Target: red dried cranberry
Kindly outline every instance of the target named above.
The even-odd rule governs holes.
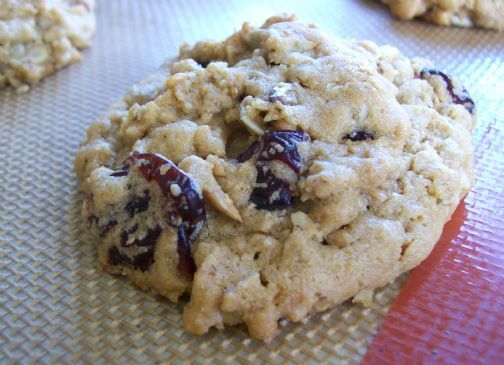
[[[359,141],[367,140],[369,139],[374,140],[374,135],[371,133],[363,131],[357,130],[358,131],[353,131],[349,134],[347,134],[342,138],[345,140],[350,140],[354,142]]]
[[[138,213],[139,213],[143,212],[147,210],[149,206],[150,198],[149,192],[150,191],[146,190],[146,195],[133,197],[127,204],[125,208],[125,209],[128,213],[130,218],[131,218]]]
[[[96,216],[92,214],[87,217],[87,224],[86,224],[88,228],[90,228],[94,225],[97,225],[99,221],[99,218]]]
[[[254,155],[258,155],[257,162],[266,162],[276,160],[280,161],[286,164],[297,173],[299,173],[301,168],[301,162],[296,143],[308,141],[310,140],[309,135],[304,131],[282,130],[284,131],[271,131],[266,133],[260,137],[259,141],[253,143],[242,155],[238,157],[238,162],[243,162],[249,159]]]
[[[109,260],[112,265],[127,265],[131,266],[135,269],[143,271],[147,271],[154,262],[154,249],[156,246],[156,242],[161,234],[162,230],[158,225],[156,228],[148,230],[146,235],[141,239],[135,240],[129,244],[126,242],[121,242],[121,247],[113,246],[109,249]],[[139,253],[138,251],[144,251]]]
[[[289,184],[278,178],[270,172],[264,173],[262,169],[259,169],[256,183],[261,185],[255,187],[252,193],[250,199],[259,209],[264,209],[272,211],[285,209],[291,206],[292,195]]]
[[[260,147],[260,143],[257,141],[253,143],[237,158],[238,160],[238,162],[242,163],[250,159],[253,155],[257,153],[257,152]]]
[[[204,60],[206,61],[201,60],[197,60],[197,62],[202,68],[206,68],[211,61],[209,60]]]
[[[191,252],[190,243],[188,239],[185,231],[181,224],[177,230],[178,235],[177,250],[178,256],[179,254],[178,270],[184,273],[191,275],[196,271],[196,266]]]
[[[144,153],[138,153],[134,152],[126,161],[126,167],[137,163],[140,172],[147,181],[155,181],[162,191],[167,203],[166,219],[171,226],[176,228],[181,224],[188,235],[190,241],[195,239],[204,225],[206,218],[206,213],[204,207],[204,201],[197,191],[195,186],[189,176],[187,175],[170,161],[158,154]],[[177,195],[172,193],[172,185],[176,186]]]
[[[424,68],[420,73],[420,78],[429,81],[429,77],[433,76],[441,77],[445,84],[446,84],[447,90],[451,97],[454,103],[462,105],[471,113],[473,112],[475,106],[474,102],[470,97],[468,92],[462,84],[459,89],[460,90],[455,90],[453,86],[452,77],[446,74],[439,70],[435,69]]]
[[[128,170],[124,169],[123,171],[122,169],[120,170],[114,171],[114,172],[110,174],[110,176],[115,177],[120,177],[127,176],[128,174]]]
[[[158,226],[153,229],[148,230],[146,235],[141,239],[134,240],[132,243],[122,242],[120,247],[112,246],[109,250],[109,260],[112,265],[124,264],[129,265],[136,269],[143,271],[147,271],[154,261],[154,249],[156,243],[163,230]],[[143,249],[143,252],[138,253],[138,251]]]
[[[129,236],[137,231],[139,226],[138,223],[133,226],[121,232],[121,246],[125,246],[128,244]]]
[[[205,223],[206,217],[203,199],[197,191],[195,186],[189,177],[170,161],[158,154],[142,153],[135,152],[125,160],[122,167],[110,176],[123,176],[125,171],[127,176],[134,169],[148,182],[155,181],[161,190],[166,202],[166,209],[163,213],[165,222],[172,227],[177,229],[178,237],[179,270],[186,273],[194,273],[195,268],[190,249],[189,242],[195,240]],[[155,244],[162,230],[158,225],[154,230],[150,229],[145,237],[128,243],[129,236],[139,230],[137,225],[126,230],[121,233],[121,246],[110,251],[109,254],[111,262],[125,263],[144,271],[152,264]],[[149,209],[150,196],[149,190],[145,189],[142,196],[135,196],[126,204],[125,209],[130,218]],[[148,247],[147,251],[133,257],[125,252],[130,248],[137,248],[140,247]]]
[[[250,159],[255,156],[256,160],[255,165],[258,171],[256,182],[257,185],[252,192],[250,199],[255,204],[258,209],[265,209],[271,211],[285,209],[291,206],[292,194],[289,184],[281,178],[274,175],[269,167],[269,162],[274,161],[279,161],[285,164],[296,173],[298,177],[301,171],[301,158],[297,149],[297,143],[309,141],[309,135],[303,131],[297,131],[286,130],[282,131],[271,131],[266,133],[256,142],[251,145],[238,159],[239,163]]]
[[[111,229],[117,225],[117,221],[115,220],[110,220],[108,223],[101,227],[100,237],[103,237],[108,234],[111,230]]]

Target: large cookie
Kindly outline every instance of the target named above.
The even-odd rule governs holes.
[[[95,28],[94,0],[0,0],[0,89],[9,85],[21,91],[26,91],[29,85],[39,82],[43,78],[57,70],[81,59],[80,49],[88,47]]]
[[[75,166],[83,190],[88,194],[83,207],[84,221],[94,235],[98,251],[98,266],[106,271],[126,275],[143,289],[151,289],[175,302],[186,291],[192,296],[183,313],[184,328],[199,335],[212,328],[244,322],[253,337],[264,339],[275,335],[279,318],[298,321],[313,312],[322,311],[353,297],[366,303],[374,288],[380,287],[417,265],[428,256],[458,203],[473,183],[471,133],[475,120],[475,105],[458,80],[436,69],[428,61],[407,58],[390,46],[380,47],[371,42],[338,39],[286,16],[273,17],[257,30],[248,24],[224,42],[199,42],[193,47],[183,46],[178,59],[167,62],[157,72],[135,86],[89,128],[86,140],[77,154]]]
[[[504,29],[504,0],[380,0],[389,6],[393,14],[397,17],[404,20],[409,20],[418,16],[422,17],[426,20],[441,25],[451,25],[465,27],[469,27],[473,26],[498,30]]]

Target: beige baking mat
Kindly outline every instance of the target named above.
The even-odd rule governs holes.
[[[0,364],[49,363],[54,364],[151,363],[255,363],[281,364],[288,363],[359,363],[399,289],[402,278],[377,293],[374,305],[367,310],[347,303],[334,310],[313,316],[302,324],[284,323],[278,337],[267,343],[250,340],[241,326],[197,337],[186,333],[181,329],[181,306],[139,290],[124,279],[97,272],[95,268],[95,252],[80,220],[80,196],[72,167],[74,155],[89,123],[129,86],[154,70],[166,57],[175,55],[181,42],[194,42],[203,38],[222,39],[240,26],[245,19],[258,26],[270,15],[284,11],[296,13],[302,20],[318,24],[321,28],[342,36],[370,39],[382,44],[395,44],[409,56],[418,55],[430,58],[442,69],[460,76],[478,104],[480,119],[477,136],[491,123],[502,129],[502,118],[496,123],[494,117],[504,101],[504,35],[495,32],[441,28],[419,23],[403,23],[392,19],[378,2],[357,0],[263,1],[208,0],[204,1],[102,0],[98,9],[98,28],[93,47],[86,51],[82,62],[64,70],[22,95],[9,91],[0,94]]]

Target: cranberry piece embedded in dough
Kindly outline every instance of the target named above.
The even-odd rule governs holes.
[[[342,137],[345,140],[349,140],[354,142],[358,141],[369,140],[367,139],[373,140],[375,136],[371,133],[363,131],[354,131]]]
[[[446,85],[447,90],[450,95],[452,99],[453,103],[463,105],[471,114],[473,111],[475,106],[474,102],[470,97],[468,92],[462,84],[459,84],[458,87],[454,87],[452,77],[439,70],[435,69],[424,68],[420,73],[420,78],[430,82],[429,79],[433,77],[437,77],[441,78]]]
[[[165,200],[164,210],[160,213],[165,223],[178,230],[178,245],[184,249],[177,249],[179,256],[179,270],[186,273],[193,273],[195,268],[190,249],[189,243],[197,238],[206,221],[206,214],[203,200],[189,176],[172,163],[161,155],[149,153],[134,153],[125,160],[122,167],[110,176],[130,176],[133,170],[148,182],[154,182],[159,186]],[[154,251],[155,245],[162,232],[161,224],[153,228],[147,227],[147,221],[140,219],[138,223],[121,232],[121,244],[110,249],[109,254],[110,262],[127,264],[143,271],[147,270],[154,261]],[[150,191],[146,188],[138,195],[129,200],[124,208],[130,219],[156,207],[150,208]]]
[[[296,145],[301,142],[305,142],[310,140],[309,135],[303,131],[283,130],[285,131],[271,131],[266,133],[260,137],[259,141],[253,143],[238,159],[240,163],[255,157],[256,159],[255,165],[258,172],[256,180],[256,186],[251,195],[250,200],[255,204],[258,209],[265,209],[271,211],[285,209],[291,206],[292,192],[288,183],[280,177],[276,176],[271,170],[270,165],[271,161],[280,161],[293,171],[299,177],[302,162]]]
[[[138,269],[142,271],[147,271],[154,261],[154,251],[156,243],[162,231],[160,227],[158,225],[153,229],[149,229],[142,238],[136,239],[131,242],[127,242],[122,241],[120,246],[113,245],[109,250],[109,260],[111,264],[116,265],[120,264],[132,266],[134,269]]]

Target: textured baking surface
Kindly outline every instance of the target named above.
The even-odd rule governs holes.
[[[81,198],[72,168],[73,157],[89,123],[129,86],[157,68],[167,56],[175,55],[181,41],[194,42],[202,38],[222,39],[245,20],[258,25],[269,15],[283,11],[295,12],[301,20],[317,23],[321,28],[339,35],[373,40],[381,44],[393,44],[409,56],[425,56],[446,71],[458,75],[477,102],[479,117],[475,138],[477,155],[491,180],[478,184],[469,197],[468,220],[460,230],[479,233],[480,238],[492,227],[479,222],[483,212],[487,215],[503,207],[493,196],[503,194],[499,176],[503,170],[496,145],[490,137],[502,138],[504,120],[498,111],[504,101],[504,87],[498,83],[504,78],[504,41],[498,33],[473,30],[447,29],[419,23],[403,23],[392,19],[384,7],[373,1],[311,1],[309,8],[296,0],[288,3],[265,1],[246,2],[232,1],[133,1],[108,0],[100,2],[97,13],[98,27],[93,47],[86,51],[82,62],[47,79],[24,96],[8,92],[0,93],[0,197],[0,286],[0,363],[100,363],[132,361],[153,363],[177,359],[181,363],[197,362],[262,363],[323,362],[359,363],[399,289],[400,280],[382,290],[369,310],[346,304],[333,311],[313,316],[303,325],[284,324],[282,333],[273,341],[265,344],[249,339],[241,327],[233,328],[199,337],[190,336],[181,329],[179,307],[136,288],[122,279],[101,274],[94,267],[95,251],[84,231],[79,214]],[[502,275],[495,286],[502,289]],[[354,25],[356,16],[359,20],[359,28]]]

